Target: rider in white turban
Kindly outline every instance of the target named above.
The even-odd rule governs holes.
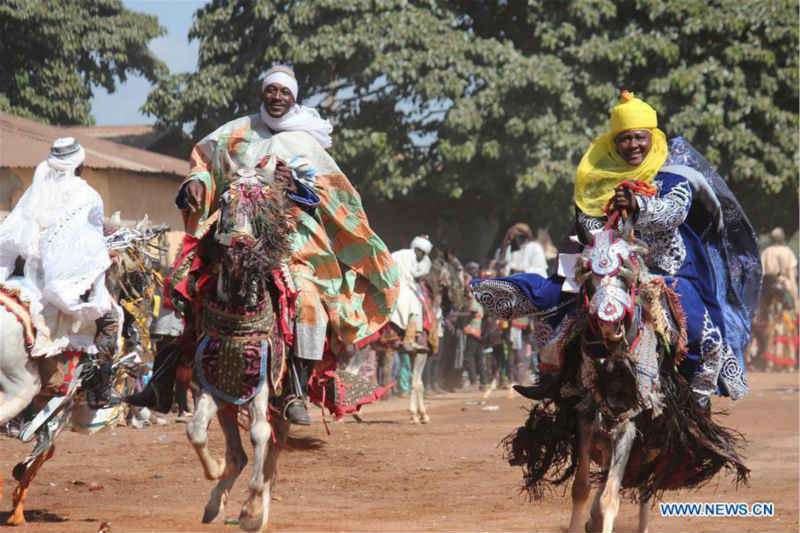
[[[405,332],[405,344],[410,345],[418,331],[422,331],[423,325],[423,299],[422,292],[419,286],[419,280],[430,272],[431,262],[429,255],[433,246],[427,235],[421,235],[413,238],[410,248],[398,250],[391,254],[398,269],[400,285],[397,307],[389,319]]]
[[[268,70],[262,82],[262,93],[266,91],[268,86],[273,85],[285,87],[289,90],[293,98],[292,106],[282,115],[277,117],[270,114],[263,103],[260,110],[261,118],[270,129],[276,132],[287,131],[305,131],[309,133],[326,149],[332,146],[331,134],[333,130],[332,124],[327,119],[322,119],[316,109],[295,103],[298,96],[298,85],[294,72],[289,66],[281,65],[272,67]]]
[[[0,225],[0,283],[7,289],[18,290],[21,298],[29,304],[37,336],[31,353],[34,357],[56,355],[66,350],[73,350],[91,354],[99,352],[95,343],[96,321],[112,310],[112,301],[105,285],[105,272],[110,262],[103,235],[103,204],[100,195],[79,176],[85,156],[84,149],[73,137],[56,139],[47,158],[37,166],[32,183],[9,215]],[[25,262],[22,272],[14,271],[19,259]]]

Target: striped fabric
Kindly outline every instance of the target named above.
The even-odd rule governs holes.
[[[253,167],[263,163],[267,155],[274,155],[288,162],[299,155],[307,159],[317,171],[314,190],[320,198],[320,204],[312,214],[293,204],[289,210],[293,225],[292,254],[289,267],[295,286],[299,292],[296,308],[298,356],[320,360],[326,331],[329,326],[334,335],[333,343],[363,344],[385,324],[396,303],[398,288],[398,273],[390,254],[383,242],[370,227],[358,193],[330,156],[310,134],[303,132],[284,132],[272,136],[257,114],[237,119],[223,126],[202,140],[195,146],[190,159],[191,170],[188,179],[196,179],[204,183],[206,192],[203,210],[194,214],[184,211],[187,232],[197,234],[202,231],[203,223],[216,209],[218,198],[226,189],[229,183],[225,176],[230,173],[230,164]]]
[[[9,290],[0,284],[0,306],[15,316],[21,326],[24,337],[24,342],[26,350],[30,353],[35,341],[36,331],[32,321],[29,304],[20,299],[18,290]]]

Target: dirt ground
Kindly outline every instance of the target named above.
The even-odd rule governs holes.
[[[570,510],[569,492],[559,489],[540,502],[531,503],[519,492],[522,471],[505,463],[498,442],[524,421],[526,400],[497,390],[482,404],[478,391],[437,396],[427,401],[433,423],[417,427],[408,423],[405,400],[396,399],[364,408],[362,424],[350,418],[330,426],[332,434],[328,437],[316,411],[314,425],[294,431],[293,435],[325,440],[320,449],[286,451],[280,458],[280,477],[271,509],[268,531],[566,531]],[[29,494],[26,516],[28,523],[14,531],[97,531],[102,521],[110,522],[112,531],[238,531],[238,526],[221,521],[205,526],[199,519],[213,483],[203,478],[200,465],[185,436],[185,427],[169,416],[169,424],[137,430],[126,427],[113,427],[91,437],[67,432],[58,439],[55,457],[45,465]],[[798,531],[798,375],[750,373],[753,394],[736,404],[717,398],[714,406],[731,411],[724,424],[742,431],[748,439],[746,458],[753,475],[749,486],[736,489],[729,477],[721,476],[701,490],[666,493],[665,502],[773,502],[776,515],[770,518],[667,518],[652,510],[651,531]],[[0,521],[6,518],[13,486],[9,480],[11,469],[29,450],[28,444],[0,436],[0,472],[5,480]],[[236,519],[246,494],[249,467],[235,485],[224,519]],[[629,532],[636,527],[637,506],[623,501],[616,530]],[[223,438],[215,422],[211,431],[212,448],[220,454]],[[13,529],[2,525],[0,531]]]

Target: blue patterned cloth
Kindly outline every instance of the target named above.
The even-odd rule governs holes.
[[[744,374],[743,352],[750,338],[750,320],[755,310],[760,292],[761,268],[754,232],[740,205],[717,172],[685,139],[679,137],[669,142],[670,155],[653,182],[659,191],[653,198],[637,197],[640,207],[634,220],[634,227],[638,236],[647,242],[649,251],[646,261],[651,271],[664,277],[670,285],[674,283],[687,319],[689,352],[680,369],[700,393],[709,394],[719,385],[718,393],[739,398],[748,392]],[[556,276],[546,278],[533,274],[520,274],[513,276],[473,282],[473,291],[481,296],[490,313],[506,316],[559,309],[549,317],[553,326],[565,314],[574,312],[574,303],[570,304],[561,292],[563,278]],[[578,231],[587,239],[590,232],[603,228],[607,219],[587,216],[578,211],[577,220]]]
[[[721,205],[724,226],[721,232],[715,231],[712,224],[713,217],[701,202],[694,202],[686,223],[699,235],[709,260],[712,274],[720,273],[712,277],[716,296],[721,307],[724,324],[725,339],[733,351],[741,368],[744,369],[744,352],[749,341],[751,321],[757,307],[761,290],[762,270],[755,233],[749,220],[730,189],[714,167],[682,136],[669,140],[669,155],[665,165],[685,165],[698,171],[710,185]]]

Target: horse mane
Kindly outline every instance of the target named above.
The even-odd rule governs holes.
[[[271,201],[260,203],[256,207],[253,219],[254,228],[259,236],[253,250],[262,260],[265,266],[271,269],[279,268],[290,255],[290,226],[285,204],[285,188],[274,185],[270,192]]]

